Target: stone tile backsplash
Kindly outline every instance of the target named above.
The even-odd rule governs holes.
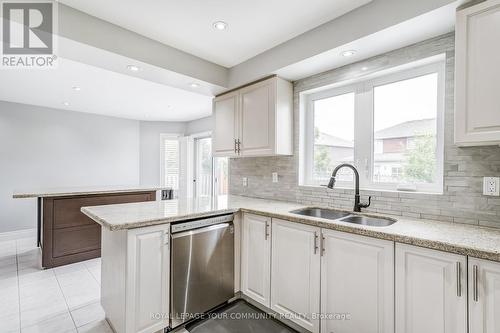
[[[368,59],[364,61],[322,73],[294,82],[294,144],[295,148],[294,156],[245,158],[230,159],[230,194],[290,201],[311,205],[329,206],[333,208],[352,209],[353,203],[353,189],[337,189],[331,190],[320,187],[298,186],[298,170],[299,92],[351,78],[359,73],[359,68],[366,66],[375,71],[392,67],[443,53],[446,53],[446,65],[444,159],[444,194],[431,194],[404,192],[374,191],[361,190],[362,201],[367,201],[367,196],[372,195],[372,206],[365,211],[451,222],[481,225],[500,228],[500,197],[487,197],[482,195],[482,176],[500,176],[500,146],[458,148],[453,142],[454,82],[454,34],[448,34]],[[279,172],[279,183],[272,183],[272,172]],[[242,177],[248,177],[248,187],[242,187]]]

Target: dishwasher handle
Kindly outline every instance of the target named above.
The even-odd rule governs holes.
[[[233,233],[232,223],[220,223],[222,224],[213,225],[196,229],[186,231],[173,234],[171,234],[171,238],[174,239],[182,237],[190,236],[206,232],[210,232],[216,230],[231,227],[231,233]]]

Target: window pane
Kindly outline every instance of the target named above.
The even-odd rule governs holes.
[[[179,159],[180,161],[179,152],[179,141],[176,139],[164,139],[164,165],[165,169],[164,176],[164,185],[170,187],[175,190],[179,190]]]
[[[228,185],[229,181],[228,174],[229,174],[228,169],[229,159],[226,157],[219,157],[215,158],[214,165],[215,169],[214,178],[215,176],[214,183],[215,191],[215,195],[228,195]]]
[[[342,163],[353,163],[354,159],[354,116],[355,96],[354,92],[314,101],[314,149],[313,180],[322,183],[327,183],[335,166]],[[339,171],[337,176],[337,180],[342,181],[352,181],[352,170],[344,168]]]
[[[212,161],[211,142],[211,138],[204,138],[200,139],[196,139],[196,195],[199,197],[204,197],[211,196],[212,170]]]
[[[438,73],[431,74],[380,86],[374,88],[374,153],[373,182],[406,183],[434,183],[436,179],[436,130],[438,82]]]

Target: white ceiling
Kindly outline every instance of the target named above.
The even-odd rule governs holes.
[[[264,51],[372,1],[372,0],[240,0],[214,0],[210,1],[190,0],[175,1],[171,0],[84,0],[60,0],[62,3],[150,38],[226,67],[232,67]],[[212,27],[212,23],[219,20],[227,22],[229,27],[224,31],[218,31]]]
[[[456,8],[462,1],[458,1],[448,5],[377,32],[363,38],[354,41],[301,61],[275,71],[275,74],[292,81],[357,62],[366,59],[435,37],[454,31],[455,25]],[[356,54],[351,57],[343,57],[341,53],[347,50],[355,50]]]
[[[209,116],[211,112],[211,103],[212,97],[157,83],[137,77],[111,71],[59,57],[57,69],[37,70],[3,70],[0,76],[0,100],[84,112],[131,119],[157,121],[187,121]],[[72,86],[79,86],[81,91],[73,91]],[[64,105],[65,101],[70,103],[69,107]]]

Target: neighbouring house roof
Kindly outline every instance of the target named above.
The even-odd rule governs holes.
[[[319,145],[335,147],[341,147],[352,148],[355,146],[354,145],[353,141],[346,140],[338,137],[327,134],[322,132],[318,132],[318,136],[315,139],[315,145]]]
[[[436,134],[436,119],[434,118],[432,119],[424,119],[404,122],[375,132],[375,139],[383,139],[398,138],[411,137],[419,135],[428,134]]]

